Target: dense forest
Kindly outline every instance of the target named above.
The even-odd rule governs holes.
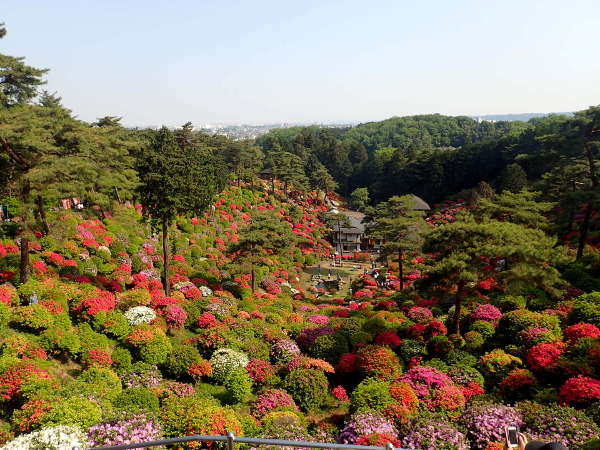
[[[251,142],[197,133],[189,122],[177,128],[137,129],[122,127],[119,117],[107,115],[91,123],[77,119],[56,94],[43,91],[45,70],[29,66],[24,59],[0,54],[0,411],[0,450],[83,449],[197,435],[242,436],[430,450],[505,449],[506,427],[517,427],[532,440],[560,442],[574,450],[600,449],[600,192],[597,162],[600,155],[600,107],[521,122],[478,122],[469,118],[432,115],[394,118],[342,129],[312,127],[275,130]],[[378,242],[376,251],[337,254],[330,241],[348,207],[364,212],[368,241]],[[172,448],[220,448],[220,444],[189,442]],[[429,212],[417,207],[410,193],[420,196],[434,206]]]

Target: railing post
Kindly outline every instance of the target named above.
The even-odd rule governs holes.
[[[235,437],[233,433],[232,432],[228,432],[230,433],[227,433],[227,446],[228,450],[234,450],[234,443]]]

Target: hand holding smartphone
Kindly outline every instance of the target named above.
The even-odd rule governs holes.
[[[506,427],[506,437],[508,448],[516,448],[519,446],[518,439],[518,430],[517,428],[513,426],[508,426],[510,427]]]

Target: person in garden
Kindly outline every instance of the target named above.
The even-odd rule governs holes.
[[[38,297],[36,293],[37,292],[33,292],[31,296],[30,295],[29,304],[31,305],[38,304]]]

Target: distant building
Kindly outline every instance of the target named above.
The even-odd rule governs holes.
[[[349,227],[334,227],[333,232],[333,242],[336,252],[341,254],[345,252],[360,252],[365,230],[365,226],[362,222],[365,216],[364,214],[357,211],[346,210],[346,211],[340,213],[347,217],[350,225]]]
[[[371,238],[365,235],[365,225],[363,222],[365,215],[361,212],[350,210],[339,212],[348,218],[349,227],[333,227],[333,244],[336,252],[342,254],[345,252],[360,252],[379,247],[383,244],[382,240]],[[411,193],[415,204],[413,210],[422,211],[428,211],[432,208],[423,199]]]

